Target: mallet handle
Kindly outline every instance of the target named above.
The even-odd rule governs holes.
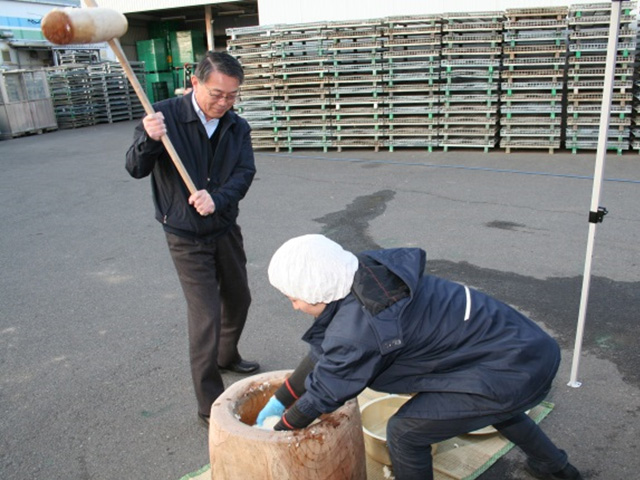
[[[122,48],[118,39],[114,38],[107,42],[115,54],[129,81],[132,85],[146,113],[150,115],[155,113],[155,111],[131,66]],[[191,194],[195,193],[197,190],[173,145],[167,135],[162,135],[161,140],[170,156],[181,177]],[[93,0],[84,0],[87,7],[98,7],[97,3]]]

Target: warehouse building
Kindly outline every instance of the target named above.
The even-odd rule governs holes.
[[[55,57],[54,51],[56,47],[51,45],[43,36],[40,27],[42,18],[53,8],[76,7],[80,5],[80,0],[56,1],[14,1],[0,0],[0,69],[7,69],[41,67],[51,65]]]

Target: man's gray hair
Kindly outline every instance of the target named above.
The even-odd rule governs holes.
[[[231,77],[236,78],[241,85],[244,80],[244,72],[242,67],[238,60],[227,52],[208,51],[204,59],[200,61],[195,70],[195,75],[201,82],[205,83],[212,72],[218,72]]]

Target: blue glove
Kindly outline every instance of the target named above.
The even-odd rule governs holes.
[[[266,418],[272,416],[276,416],[281,417],[285,410],[284,405],[273,395],[269,400],[265,406],[260,412],[258,416],[256,421],[256,425],[262,427],[264,422]]]

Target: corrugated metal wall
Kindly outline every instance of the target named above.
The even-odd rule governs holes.
[[[389,16],[434,14],[446,12],[475,12],[505,10],[511,8],[543,7],[554,6],[567,6],[571,4],[602,3],[597,0],[572,1],[568,0],[421,0],[315,0],[258,0],[260,19],[260,24],[263,25],[358,19],[377,18]]]

